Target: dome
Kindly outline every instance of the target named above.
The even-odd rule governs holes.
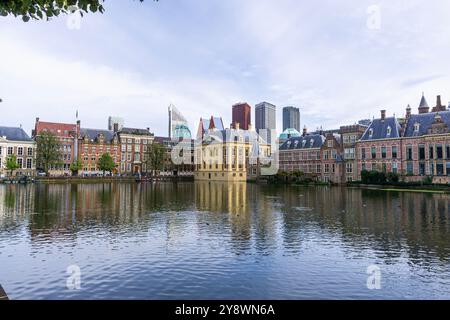
[[[177,125],[174,130],[174,133],[173,138],[176,139],[191,139],[192,136],[191,133],[190,129],[185,125],[181,124],[182,125]]]
[[[279,139],[282,140],[286,140],[293,137],[300,137],[301,135],[297,130],[292,128],[288,128],[282,133],[280,135]]]

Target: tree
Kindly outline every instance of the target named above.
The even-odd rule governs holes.
[[[79,10],[80,14],[92,12],[93,13],[99,12],[104,13],[104,8],[103,4],[106,0],[0,0],[0,16],[12,15],[16,17],[21,17],[23,21],[27,22],[31,19],[41,20],[43,19],[48,20],[53,17]],[[138,1],[143,2],[143,0]]]
[[[101,171],[103,171],[103,173],[104,175],[106,171],[112,172],[116,166],[113,159],[109,153],[105,153],[99,158],[98,162],[98,166]]]
[[[153,143],[147,146],[146,158],[145,162],[147,166],[147,170],[151,170],[152,176],[153,176],[154,171],[162,170],[164,166],[164,159],[166,151],[164,147],[161,144],[157,143]]]
[[[78,175],[78,170],[79,172],[82,168],[82,164],[80,160],[78,160],[74,161],[70,166],[70,169],[72,173],[73,177],[74,176]]]
[[[10,170],[10,176],[12,176],[14,170],[18,169],[19,167],[19,163],[18,165],[16,155],[10,155],[6,160],[6,167],[9,172]]]
[[[37,146],[36,151],[36,161],[37,167],[43,170],[48,175],[49,170],[51,166],[56,166],[62,164],[62,159],[61,144],[57,136],[52,133],[48,131],[43,131],[36,139]]]

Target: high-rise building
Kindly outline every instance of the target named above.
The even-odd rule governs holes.
[[[110,116],[108,119],[108,130],[113,131],[116,123],[116,131],[120,131],[123,128],[124,124],[124,119],[120,117],[118,117]]]
[[[247,103],[238,103],[232,106],[232,128],[236,129],[238,123],[239,128],[245,130],[249,130],[249,128],[251,124],[251,106]]]
[[[172,140],[187,139],[191,139],[191,132],[189,128],[187,120],[175,106],[171,104],[168,108],[169,118],[169,136]]]
[[[291,107],[293,106],[289,106],[284,108],[283,109],[283,132],[287,129],[294,129],[298,131],[300,131],[300,112],[299,108]]]
[[[269,132],[276,129],[276,106],[270,103],[266,102],[262,102],[255,106],[255,127],[258,134],[269,143],[271,143],[271,136]],[[267,130],[260,130],[265,129]]]

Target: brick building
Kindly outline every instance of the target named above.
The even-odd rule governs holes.
[[[54,134],[60,140],[62,151],[62,161],[61,165],[53,166],[49,171],[50,175],[71,175],[70,166],[78,156],[78,140],[80,132],[80,123],[72,124],[52,122],[44,122],[37,118],[36,117],[35,128],[32,133],[32,136],[35,141],[43,131],[48,131]]]
[[[148,150],[148,145],[152,144],[154,140],[154,135],[151,133],[149,128],[145,129],[129,128],[125,127],[118,131],[115,131],[119,137],[120,145],[120,153],[121,157],[119,170],[121,174],[129,175],[140,174],[146,174],[148,173],[146,161],[147,162],[146,154]]]
[[[354,125],[342,126],[339,132],[341,136],[342,145],[344,153],[344,159],[345,181],[349,182],[354,181],[358,179],[357,153],[357,143],[361,138],[367,128],[367,126],[359,124]]]
[[[231,124],[232,129],[236,129],[249,130],[251,127],[251,106],[247,103],[238,103],[232,106],[232,126]]]

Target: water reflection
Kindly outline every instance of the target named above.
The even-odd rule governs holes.
[[[149,273],[149,264],[163,273],[175,272],[177,264],[183,262],[180,266],[183,292],[173,291],[188,298],[207,298],[199,288],[190,288],[203,280],[208,287],[207,279],[193,281],[188,275],[200,277],[199,270],[210,277],[225,277],[228,272],[241,272],[241,282],[253,285],[253,289],[243,289],[241,297],[284,298],[297,298],[320,284],[325,286],[337,281],[330,274],[326,284],[320,283],[329,270],[340,270],[346,282],[316,293],[318,298],[341,297],[365,297],[364,287],[356,289],[349,279],[364,279],[364,266],[374,263],[381,264],[391,272],[392,282],[402,282],[400,269],[419,277],[386,293],[380,297],[404,297],[408,288],[436,282],[433,291],[440,297],[448,297],[450,253],[450,196],[442,194],[403,193],[329,187],[275,187],[241,183],[229,184],[218,182],[198,182],[194,183],[123,184],[19,185],[0,186],[0,260],[7,261],[10,268],[30,257],[53,261],[60,256],[85,260],[93,259],[92,255],[112,259],[105,252],[118,252],[119,256],[110,261],[113,265],[127,256],[140,273]],[[231,283],[220,285],[214,298],[231,297],[236,288],[228,288]],[[17,278],[17,297],[30,295]],[[281,286],[270,293],[260,290],[272,282]],[[31,278],[36,267],[32,263],[22,271]],[[136,293],[136,289],[126,287],[126,296],[145,297]],[[173,275],[167,274],[159,280],[163,289]],[[57,286],[49,289],[47,297],[59,297]],[[307,290],[298,283],[299,279],[313,282]],[[14,246],[23,251],[5,254]],[[101,261],[88,266],[95,269]],[[359,274],[351,274],[349,270],[358,270]],[[117,277],[126,277],[117,270]],[[55,268],[56,262],[46,268]]]

